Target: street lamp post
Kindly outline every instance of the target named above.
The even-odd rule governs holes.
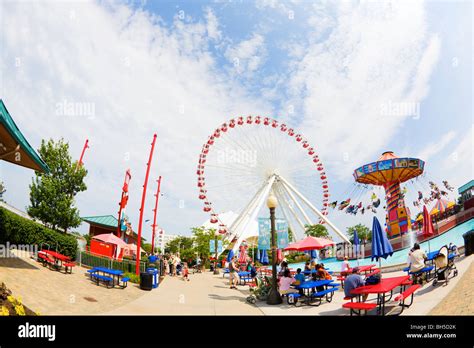
[[[214,243],[215,249],[215,255],[214,270],[213,274],[216,275],[220,274],[219,273],[219,271],[217,267],[218,249],[218,244],[217,233],[215,236],[215,241],[214,239],[215,245]]]
[[[277,287],[277,280],[276,259],[277,255],[276,248],[275,210],[278,204],[276,197],[271,193],[267,200],[267,205],[270,211],[271,231],[271,238],[272,260],[272,281],[271,288],[269,292],[267,300],[267,304],[274,305],[281,304],[282,300]]]

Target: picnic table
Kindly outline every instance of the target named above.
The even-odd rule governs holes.
[[[93,270],[100,272],[101,272],[105,275],[111,275],[113,280],[113,286],[118,285],[119,285],[120,277],[121,276],[122,276],[124,272],[120,270],[111,269],[104,267],[94,267]]]
[[[310,305],[310,301],[312,296],[311,291],[316,288],[321,286],[325,287],[325,290],[327,290],[327,286],[331,283],[332,283],[332,280],[318,280],[316,281],[306,281],[298,285],[295,285],[295,289],[302,290],[306,298],[306,304]]]
[[[239,277],[240,285],[245,285],[247,281],[251,280],[251,272],[245,271],[240,271],[242,272],[238,272]],[[243,280],[244,284],[242,284],[242,282]]]
[[[72,267],[71,259],[69,256],[63,255],[54,251],[43,249],[42,250],[38,252],[38,257],[47,262],[52,266],[58,271],[63,267],[63,261],[65,264],[66,270],[66,274],[67,272],[68,267]]]
[[[381,315],[385,315],[385,302],[390,300],[393,294],[393,290],[399,286],[403,288],[405,283],[410,279],[410,276],[407,275],[403,276],[394,277],[386,278],[382,278],[378,284],[370,285],[366,285],[352,290],[351,293],[359,296],[359,303],[361,295],[368,294],[377,294],[377,301],[378,311]],[[390,293],[388,300],[386,297],[386,293]]]

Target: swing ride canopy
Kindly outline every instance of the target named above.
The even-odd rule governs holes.
[[[391,182],[397,182],[401,183],[416,177],[423,173],[425,162],[419,159],[406,157],[402,158],[397,157],[391,150],[383,153],[381,157],[375,162],[363,165],[355,170],[353,174],[356,181],[363,184],[382,185]]]
[[[43,160],[28,142],[13,120],[2,100],[0,98],[0,159],[40,172],[49,173],[49,169],[47,165]]]
[[[430,215],[435,215],[441,213],[441,214],[450,209],[454,207],[455,203],[454,202],[443,199],[438,199],[433,207],[430,212]]]

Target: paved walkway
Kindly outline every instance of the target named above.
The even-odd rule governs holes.
[[[26,258],[0,258],[0,283],[4,282],[15,297],[21,296],[23,303],[32,310],[43,315],[78,315],[99,314],[121,306],[145,294],[142,290],[132,286],[123,289],[117,288],[107,289],[104,285],[99,286],[95,285],[85,275],[87,269],[80,267],[74,267],[73,274],[66,274],[50,270],[27,256]]]
[[[474,262],[471,262],[470,266],[458,283],[451,291],[429,314],[436,315],[474,315]],[[447,286],[452,286],[451,281]]]
[[[191,274],[189,282],[184,281],[179,277],[166,277],[157,289],[145,293],[145,295],[115,310],[109,312],[104,314],[121,315],[262,315],[262,313],[257,307],[246,302],[246,298],[249,294],[248,287],[241,287],[237,290],[233,289],[229,289],[227,277],[224,281],[222,274],[216,275],[208,271],[204,273]]]

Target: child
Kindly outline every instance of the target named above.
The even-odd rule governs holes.
[[[297,273],[294,278],[295,278],[295,285],[299,285],[303,283],[305,280],[305,276],[300,272],[302,271],[301,268],[298,268],[296,272],[298,272]]]
[[[187,281],[191,280],[189,278],[189,272],[188,265],[185,261],[184,265],[182,274],[183,272],[182,278],[183,276],[183,280],[187,280]]]

